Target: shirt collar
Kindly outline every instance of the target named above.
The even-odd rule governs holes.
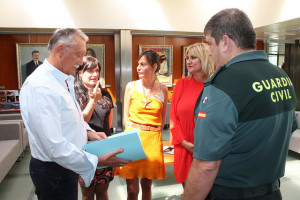
[[[61,83],[65,84],[66,79],[69,82],[74,82],[74,77],[71,75],[67,75],[59,70],[48,62],[48,59],[44,59],[46,60],[43,62],[44,65],[55,78]]]

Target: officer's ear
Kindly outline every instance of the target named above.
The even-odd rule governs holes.
[[[220,41],[220,45],[222,49],[223,52],[227,52],[231,50],[229,49],[231,49],[233,40],[232,41],[228,35],[223,35],[222,39]]]

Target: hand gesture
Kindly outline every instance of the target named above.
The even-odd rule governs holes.
[[[90,100],[94,100],[92,101],[97,102],[102,96],[101,90],[99,86],[100,85],[100,81],[99,79],[94,88],[95,89],[89,89],[89,96]]]
[[[119,167],[124,166],[130,163],[132,161],[125,160],[115,157],[115,155],[123,152],[123,149],[120,149],[113,151],[104,155],[105,156],[98,157],[98,166],[102,166]]]

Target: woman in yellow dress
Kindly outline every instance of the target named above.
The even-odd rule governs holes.
[[[153,179],[162,179],[166,177],[165,166],[164,168],[162,137],[161,132],[164,126],[167,110],[168,92],[167,87],[156,80],[155,73],[159,71],[160,67],[160,56],[152,50],[147,50],[140,55],[138,61],[137,72],[140,79],[141,80],[129,82],[126,87],[124,102],[124,120],[125,130],[129,130],[135,128],[139,128],[141,141],[147,157],[146,159],[135,161],[124,167],[116,168],[116,174],[123,178],[126,178],[128,199],[133,200],[137,200],[139,191],[139,180],[141,178],[142,200],[151,200],[151,187]]]

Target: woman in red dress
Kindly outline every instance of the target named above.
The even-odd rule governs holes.
[[[194,129],[195,125],[194,120],[194,106],[198,97],[203,89],[204,82],[210,77],[214,70],[214,64],[212,59],[209,55],[209,46],[204,43],[197,43],[188,47],[186,51],[186,65],[188,68],[189,76],[178,80],[172,98],[170,117],[170,129],[172,136],[172,143],[174,146],[174,174],[178,183],[182,183],[184,188],[185,183],[192,161],[192,156],[194,149]]]

